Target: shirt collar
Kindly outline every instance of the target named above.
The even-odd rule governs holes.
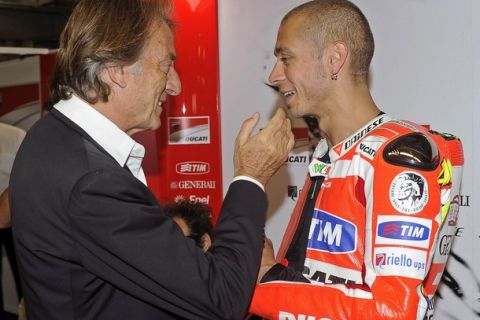
[[[71,99],[59,101],[54,107],[56,109],[80,127],[98,143],[102,147],[123,167],[126,163],[132,151],[136,154],[134,155],[143,157],[145,150],[143,146],[135,141],[111,121],[87,103],[76,96],[72,95]]]

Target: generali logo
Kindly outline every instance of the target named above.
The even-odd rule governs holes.
[[[189,175],[198,175],[205,174],[210,172],[210,164],[205,162],[195,161],[191,161],[189,162],[185,162],[177,163],[176,166],[176,171],[178,174]]]

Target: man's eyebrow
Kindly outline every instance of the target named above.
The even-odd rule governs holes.
[[[274,55],[277,56],[282,54],[286,54],[290,53],[290,50],[286,48],[282,47],[278,46],[280,47],[275,47],[274,51]]]

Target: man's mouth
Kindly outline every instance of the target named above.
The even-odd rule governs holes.
[[[163,104],[164,102],[165,104],[166,98],[167,97],[163,98],[162,96],[158,102],[158,107],[161,107]]]
[[[296,95],[296,90],[289,90],[287,91],[283,91],[281,92],[284,97],[287,98],[294,95],[295,93]]]

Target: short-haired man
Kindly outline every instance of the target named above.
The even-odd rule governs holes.
[[[130,319],[152,320],[165,319],[241,319],[245,314],[252,294],[261,257],[266,206],[266,197],[262,188],[281,165],[294,143],[289,121],[283,111],[277,112],[266,127],[257,135],[250,135],[259,119],[258,113],[244,122],[235,145],[235,180],[229,187],[218,222],[216,238],[207,255],[187,239],[163,210],[147,187],[141,164],[145,149],[129,137],[135,132],[158,128],[163,105],[169,95],[178,95],[182,87],[174,66],[175,55],[168,0],[79,0],[76,5],[62,34],[52,86],[54,108],[30,129],[17,155],[10,182],[10,202],[15,241],[23,285],[28,318],[53,320]]]
[[[310,116],[318,120],[320,132],[324,138],[315,150],[302,196],[298,202],[281,246],[276,262],[267,240],[259,278],[262,283],[257,286],[251,307],[252,313],[272,319],[421,319],[432,312],[432,299],[444,268],[448,252],[440,248],[440,239],[451,236],[455,229],[463,155],[460,142],[455,137],[433,133],[411,122],[394,120],[379,110],[370,95],[367,76],[374,49],[374,41],[368,22],[357,6],[346,0],[318,0],[308,2],[293,9],[284,17],[279,28],[275,51],[277,61],[270,76],[271,83],[277,86],[292,114],[299,117]]]

